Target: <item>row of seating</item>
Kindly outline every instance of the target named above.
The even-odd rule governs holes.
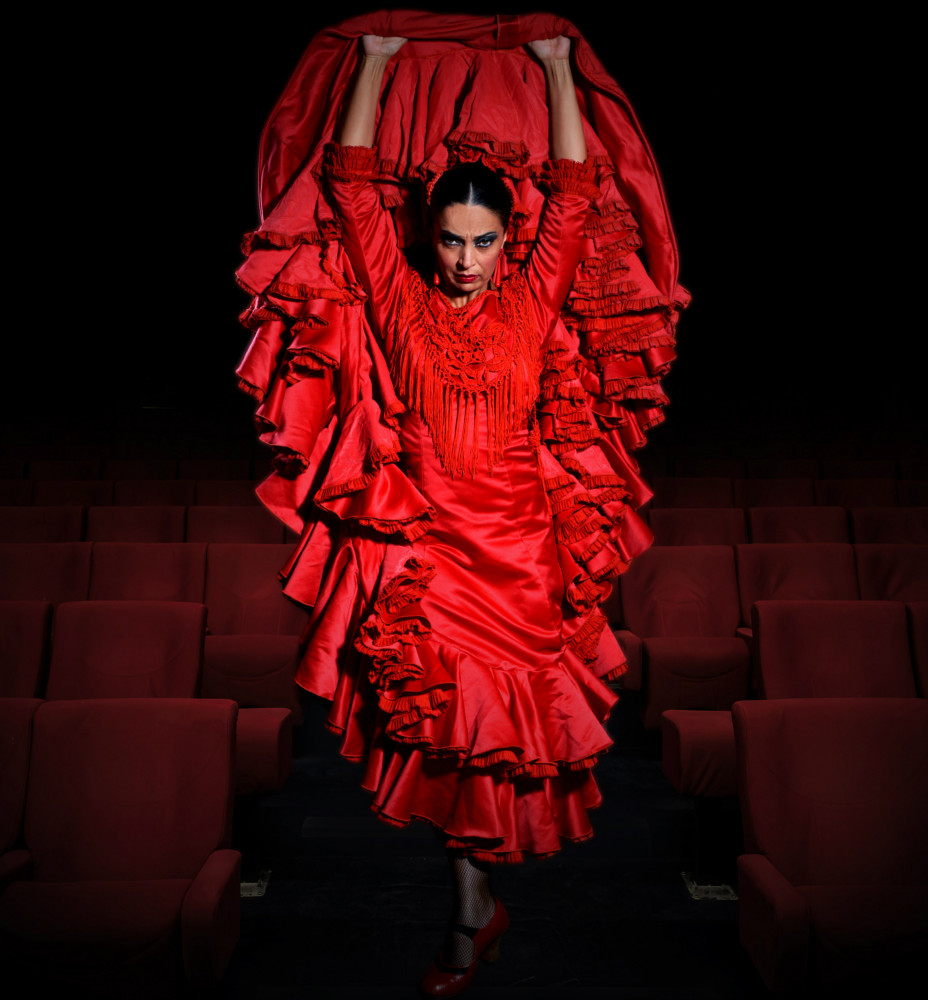
[[[75,505],[87,507],[116,505],[121,506],[166,505],[176,506],[208,505],[255,505],[259,503],[255,493],[256,482],[246,478],[216,479],[168,479],[157,478],[116,480],[106,479],[51,479],[43,480],[21,479],[0,479],[0,506],[40,506]]]
[[[928,602],[771,600],[757,602],[752,609],[754,685],[758,697],[767,699],[837,697],[928,697]],[[737,761],[731,712],[726,707],[715,710],[670,709],[662,712],[663,756],[664,774],[679,793],[692,796],[722,798],[737,795]]]
[[[656,462],[652,474],[685,477],[772,478],[804,478],[819,479],[884,477],[906,479],[928,479],[928,458],[923,447],[919,453],[905,458],[873,458],[835,457],[827,454],[819,458],[702,457],[676,454],[670,461],[656,461],[657,457],[647,450],[643,455],[646,466],[653,457]],[[250,479],[264,476],[268,467],[268,452],[253,460],[249,458],[175,458],[166,456],[157,458],[118,458],[0,459],[0,479],[62,480],[67,479],[89,480],[98,479],[120,480],[133,479]]]
[[[240,934],[240,853],[230,848],[237,707],[231,700],[148,698],[53,701],[0,698],[0,774],[0,950],[6,983],[41,993],[50,980],[73,996],[139,997],[155,1000],[215,989],[228,966]]]
[[[161,458],[72,458],[20,460],[7,458],[0,460],[0,479],[63,480],[210,479],[252,479],[262,473],[249,458]]]
[[[45,542],[77,541],[192,542],[238,542],[269,543],[296,542],[298,536],[261,506],[179,506],[169,505],[84,507],[73,505],[64,506],[0,507],[0,541]]]
[[[0,600],[40,600],[54,603],[82,600],[163,600],[205,603],[209,609],[209,629],[212,634],[246,633],[299,634],[307,621],[302,609],[282,596],[277,573],[292,553],[291,543],[247,543],[17,542],[0,544]]]
[[[742,479],[726,477],[657,477],[650,480],[655,495],[648,505],[653,508],[684,507],[704,508],[709,507],[826,506],[851,507],[878,506],[928,506],[928,479],[858,478],[819,479],[795,478]],[[250,505],[259,503],[255,494],[256,481],[248,479],[39,479],[0,479],[0,506],[50,506],[72,504],[83,506],[206,505]]]
[[[296,541],[297,535],[260,506],[89,506],[0,507],[0,541],[120,541],[271,542]],[[741,508],[659,508],[644,512],[658,545],[795,542],[928,543],[928,507],[869,507],[859,508],[790,506]]]
[[[822,479],[796,478],[745,479],[726,477],[703,477],[657,476],[650,481],[654,494],[651,507],[727,507],[814,506],[862,507],[869,506],[928,506],[928,479],[897,479],[886,477],[835,478]]]
[[[646,513],[656,545],[685,545],[800,542],[928,543],[928,506],[912,507],[873,507],[851,508],[824,506],[786,506],[782,507],[721,507],[699,508],[668,507],[654,508]]]
[[[659,729],[662,712],[670,708],[725,709],[749,694],[751,679],[752,607],[760,600],[928,601],[928,545],[820,543],[752,544],[729,546],[653,546],[634,560],[605,605],[629,664],[621,683],[625,690],[643,692],[643,722],[648,729]]]
[[[740,938],[768,990],[779,996],[864,995],[907,996],[922,973],[928,930],[928,742],[928,702],[918,698],[816,698],[739,702],[733,709],[733,730],[737,749],[745,850],[737,862]]]
[[[292,728],[303,719],[294,679],[300,651],[299,636],[274,634],[223,635],[206,633],[207,609],[203,603],[133,600],[63,602],[56,607],[41,601],[0,601],[0,697],[42,697],[50,700],[127,697],[185,698],[199,697],[231,699],[240,707],[237,724],[236,791],[242,795],[281,789],[291,769]]]

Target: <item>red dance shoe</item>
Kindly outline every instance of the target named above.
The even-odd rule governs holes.
[[[501,901],[496,897],[494,914],[484,927],[476,928],[460,925],[453,925],[450,930],[464,934],[472,939],[474,947],[474,955],[471,963],[463,968],[446,965],[441,956],[431,965],[420,985],[424,995],[435,997],[454,997],[465,991],[473,979],[478,959],[490,963],[495,962],[499,957],[501,937],[510,924],[507,912]]]

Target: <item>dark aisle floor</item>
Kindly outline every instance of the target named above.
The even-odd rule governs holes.
[[[622,705],[609,723],[616,745],[596,770],[605,805],[594,815],[595,837],[586,843],[568,846],[557,858],[495,869],[494,889],[505,901],[512,920],[497,965],[481,964],[468,997],[514,997],[520,1000],[594,1000],[601,997],[641,1000],[745,1000],[766,995],[737,940],[737,902],[691,900],[680,874],[691,862],[693,808],[663,778],[657,742],[641,732],[632,709]],[[291,779],[281,794],[260,801],[258,826],[265,840],[260,854],[272,871],[264,897],[242,899],[242,938],[222,991],[223,1000],[293,1000],[300,997],[410,999],[419,995],[416,985],[442,940],[450,900],[447,865],[434,834],[424,823],[395,831],[369,814],[367,794],[358,788],[359,768],[337,757],[335,740],[322,731],[318,710],[305,722]]]

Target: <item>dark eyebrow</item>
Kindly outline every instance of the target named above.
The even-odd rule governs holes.
[[[447,230],[441,230],[439,235],[442,240],[452,239],[455,240],[463,241],[463,237],[457,234]],[[498,233],[495,231],[489,231],[489,232],[479,235],[474,238],[475,242],[486,239],[492,240],[498,238]]]

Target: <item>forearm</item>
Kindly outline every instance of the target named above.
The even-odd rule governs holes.
[[[386,65],[390,57],[386,55],[371,55],[364,53],[360,59],[347,108],[336,140],[343,146],[359,146],[372,147],[374,143],[377,108]]]
[[[587,148],[569,58],[544,60],[543,64],[547,82],[550,123],[550,155],[552,159],[568,159],[583,163],[587,157]]]

